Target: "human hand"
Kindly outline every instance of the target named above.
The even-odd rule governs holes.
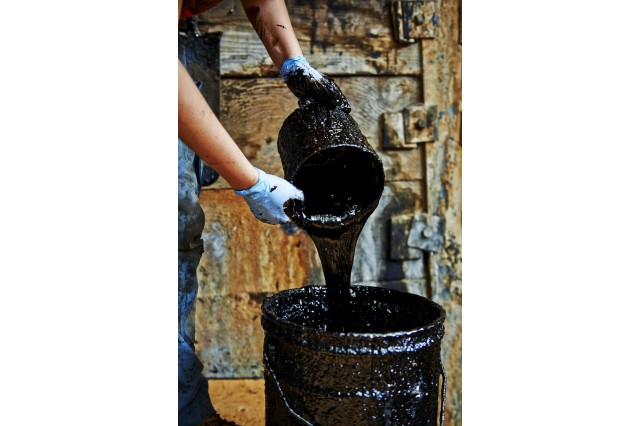
[[[293,94],[300,99],[299,104],[301,106],[316,102],[332,109],[340,109],[348,113],[351,109],[345,97],[334,81],[311,67],[304,56],[298,56],[285,60],[280,71],[281,76]]]
[[[286,223],[290,221],[284,210],[284,203],[291,199],[296,199],[303,200],[304,196],[302,192],[286,180],[274,175],[270,175],[259,169],[257,169],[259,173],[258,182],[249,189],[234,191],[245,199],[255,217],[263,222],[271,224],[279,224]]]

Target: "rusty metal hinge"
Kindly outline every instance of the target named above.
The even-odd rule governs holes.
[[[391,217],[391,239],[390,256],[391,260],[410,260],[422,258],[422,251],[433,253],[442,251],[444,247],[444,234],[445,222],[441,217],[420,212],[417,212],[412,215],[399,215]]]
[[[415,0],[413,1],[403,0],[391,2],[391,11],[396,41],[404,43],[414,43],[418,39],[431,38],[435,38],[435,28],[437,21],[435,14],[435,2],[432,0]]]
[[[386,113],[382,113],[382,120],[383,128],[382,135],[383,139],[382,144],[384,149],[408,149],[417,147],[418,143],[432,142],[435,141],[434,123],[436,117],[437,109],[435,106],[429,107],[422,105],[415,105],[405,108],[402,112]]]

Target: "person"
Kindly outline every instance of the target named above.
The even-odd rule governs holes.
[[[179,221],[178,225],[179,261],[179,339],[178,343],[179,397],[179,426],[194,426],[233,425],[234,423],[223,420],[214,409],[209,398],[207,380],[202,374],[203,365],[197,357],[194,347],[194,306],[197,290],[196,269],[203,251],[201,235],[204,224],[204,215],[198,201],[200,188],[193,161],[198,157],[224,178],[239,196],[243,197],[256,218],[271,225],[290,222],[282,204],[291,199],[303,199],[305,195],[288,181],[253,167],[218,120],[182,63],[178,59]],[[348,112],[350,108],[346,99],[333,80],[314,69],[306,60],[293,30],[284,0],[242,0],[244,11],[284,81],[301,105],[316,102],[330,108],[340,108]],[[217,4],[221,0],[178,0],[178,19],[200,14]]]

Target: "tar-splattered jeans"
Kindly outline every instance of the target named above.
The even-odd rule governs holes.
[[[178,336],[179,426],[195,426],[214,412],[208,393],[207,379],[202,375],[203,365],[197,357],[194,348],[195,333],[194,314],[194,307],[198,286],[196,272],[203,250],[203,243],[201,236],[204,225],[204,213],[199,203],[200,188],[194,165],[195,155],[183,142],[178,140],[178,263],[179,273],[178,310],[179,332]]]

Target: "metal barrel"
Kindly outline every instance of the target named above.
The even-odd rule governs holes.
[[[442,424],[443,420],[446,379],[440,356],[441,341],[444,334],[445,311],[440,305],[420,296],[383,288],[364,286],[351,286],[351,309],[347,332],[328,332],[326,286],[310,286],[280,292],[264,301],[262,309],[262,325],[265,331],[264,354],[266,409],[266,424],[282,426],[294,425],[433,425]]]

